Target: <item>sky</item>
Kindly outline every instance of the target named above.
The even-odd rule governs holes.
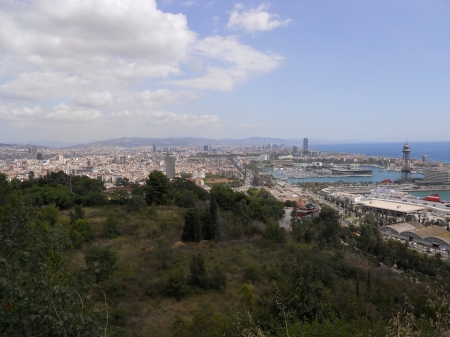
[[[184,0],[0,0],[0,142],[24,142],[45,140],[65,142],[79,142],[126,137],[177,137],[242,138],[253,136],[288,138],[311,138],[346,142],[419,141],[447,141],[450,120],[450,2],[427,0],[319,0],[236,1]]]

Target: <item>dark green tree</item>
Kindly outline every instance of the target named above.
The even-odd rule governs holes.
[[[201,287],[205,287],[207,284],[206,275],[206,271],[204,263],[204,259],[202,255],[198,254],[193,256],[191,261],[190,264],[190,277],[189,282],[193,285]]]
[[[218,205],[214,197],[215,196],[211,196],[210,208],[209,209],[211,215],[213,226],[213,238],[217,241],[221,241],[222,237],[222,232],[220,227],[219,218],[219,214]]]
[[[161,264],[161,269],[166,269],[168,266],[168,262],[173,254],[173,250],[168,241],[164,239],[160,238],[158,239],[157,240],[157,245],[156,254],[157,258]]]
[[[108,215],[106,220],[103,226],[103,229],[105,237],[110,238],[114,238],[120,236],[120,232],[118,226],[119,221],[118,220],[117,216],[113,215],[109,214],[111,215]]]
[[[213,240],[214,238],[214,229],[213,220],[211,214],[209,210],[206,210],[201,216],[200,220],[201,222],[201,232],[204,240]]]
[[[201,238],[201,233],[199,217],[197,212],[196,209],[189,209],[186,213],[184,217],[185,224],[183,229],[182,238],[183,241],[192,241],[199,242]]]
[[[70,218],[70,222],[73,223],[77,220],[80,219],[84,219],[85,217],[85,212],[82,206],[78,205],[74,207],[74,212],[70,211],[69,214]]]
[[[178,207],[187,208],[194,208],[197,200],[197,196],[193,191],[189,190],[180,190],[175,193],[174,198],[175,203]]]
[[[80,248],[83,243],[93,240],[94,236],[92,225],[90,221],[86,219],[77,219],[71,226],[69,236],[72,241],[72,245],[76,248]]]
[[[159,206],[163,200],[163,196],[168,195],[170,188],[170,180],[160,171],[155,170],[151,172],[146,180],[147,191],[146,196],[146,200],[148,205],[154,204]]]

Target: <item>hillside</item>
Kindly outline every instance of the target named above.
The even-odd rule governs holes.
[[[42,335],[103,335],[106,327],[109,336],[312,336],[367,336],[405,335],[435,336],[439,331],[449,331],[449,307],[447,299],[450,282],[449,265],[437,258],[417,256],[405,245],[392,241],[382,241],[372,224],[362,224],[359,233],[340,227],[335,210],[323,206],[317,219],[292,222],[293,232],[287,233],[275,223],[283,216],[283,205],[269,197],[266,190],[250,189],[247,194],[238,193],[217,184],[208,194],[188,181],[181,179],[170,182],[158,170],[151,173],[144,188],[147,197],[142,197],[142,187],[134,187],[132,199],[119,193],[109,200],[96,192],[96,182],[87,178],[73,181],[73,193],[67,188],[65,175],[61,173],[26,183],[6,182],[4,175],[0,175],[0,263],[0,289],[2,296],[0,310],[0,334],[9,336]],[[393,269],[394,262],[405,270]]]

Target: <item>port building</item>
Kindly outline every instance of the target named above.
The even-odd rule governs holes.
[[[393,224],[380,227],[380,230],[384,237],[389,238],[394,238],[406,241],[412,243],[420,244],[435,248],[450,250],[450,233],[444,227],[438,226],[422,226],[420,223],[413,221],[401,223]]]

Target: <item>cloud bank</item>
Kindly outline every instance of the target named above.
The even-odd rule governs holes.
[[[35,133],[32,137],[39,137],[39,132],[54,138],[61,137],[59,133],[48,134],[46,130],[50,128],[70,128],[71,124],[90,124],[82,129],[89,133],[96,128],[101,137],[109,137],[126,129],[134,129],[137,135],[149,132],[157,127],[159,132],[181,128],[188,132],[203,127],[216,128],[221,127],[220,118],[211,113],[188,114],[171,112],[169,108],[200,97],[206,92],[213,90],[230,90],[238,84],[276,69],[283,60],[282,56],[269,52],[262,52],[240,42],[237,36],[211,36],[200,39],[195,32],[189,29],[187,17],[182,14],[165,13],[159,9],[155,0],[101,0],[91,1],[69,0],[33,0],[29,2],[2,2],[0,9],[0,52],[2,56],[0,63],[0,123],[6,123],[20,132],[32,126]],[[240,6],[235,6],[228,26],[253,31],[288,24],[267,13],[268,5],[263,5],[246,13]],[[258,24],[249,24],[256,15]],[[79,137],[80,133],[72,135]]]

